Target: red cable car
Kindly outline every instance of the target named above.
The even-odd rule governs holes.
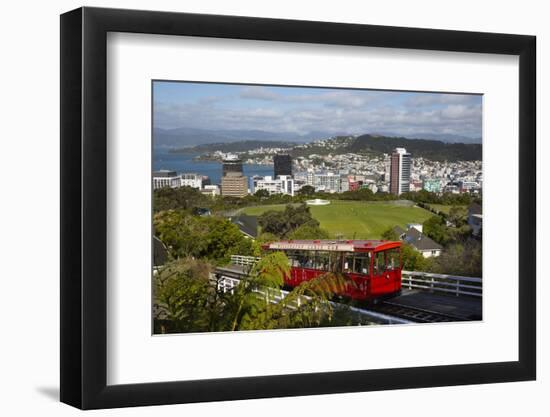
[[[395,241],[371,240],[292,240],[273,242],[262,247],[267,250],[284,251],[291,263],[291,271],[290,276],[285,277],[285,284],[290,287],[294,287],[305,281],[309,280],[328,272],[340,272],[356,284],[348,286],[345,292],[337,295],[346,296],[356,300],[373,300],[397,294],[401,289],[401,273],[402,269],[401,254],[401,242]]]

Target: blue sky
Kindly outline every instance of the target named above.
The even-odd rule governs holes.
[[[182,127],[208,129],[256,129],[265,131],[304,134],[314,131],[355,134],[372,133],[385,133],[411,135],[422,133],[459,135],[474,138],[482,138],[482,95],[403,92],[372,90],[263,86],[205,83],[155,81],[153,85],[154,103],[154,126],[167,129]]]

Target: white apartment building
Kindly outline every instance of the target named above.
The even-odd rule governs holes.
[[[205,185],[203,189],[201,191],[202,194],[212,196],[210,197],[215,197],[220,195],[220,187],[217,185]]]
[[[305,185],[313,186],[316,191],[331,193],[337,193],[349,191],[349,184],[348,175],[334,172],[314,172],[310,170],[295,173],[294,178],[299,189]],[[346,170],[341,172],[347,172]]]
[[[158,189],[166,187],[177,188],[181,186],[181,176],[174,171],[166,170],[161,170],[153,172],[153,189]]]
[[[460,185],[460,191],[465,192],[473,192],[478,191],[482,188],[481,187],[479,183],[474,181],[461,181],[459,185]]]
[[[202,186],[202,175],[194,173],[183,173],[179,176],[181,177],[181,186],[187,186],[201,190]]]
[[[313,170],[308,169],[307,171],[302,171],[294,173],[294,178],[297,182],[298,181],[304,185],[307,185],[314,186],[314,179],[315,175],[313,171]]]
[[[339,192],[345,192],[349,191],[349,181],[347,175],[341,175],[340,178],[340,185]]]
[[[264,176],[266,177],[257,176],[253,177],[253,188],[254,192],[261,190],[265,190],[272,194],[285,194],[293,196],[295,191],[294,180],[291,176],[283,175],[274,178],[271,176]]]
[[[340,192],[341,188],[341,176],[332,172],[326,173],[316,173],[314,176],[314,186],[317,191],[332,193],[336,193]],[[347,176],[346,179],[347,182]]]

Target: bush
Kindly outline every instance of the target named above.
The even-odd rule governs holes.
[[[246,238],[240,231],[238,227],[225,218],[212,216],[204,217],[193,216],[183,211],[170,210],[155,214],[153,221],[156,236],[166,244],[172,259],[191,257],[208,259],[220,264],[229,262],[230,256],[235,254],[252,256],[256,253],[255,248],[252,240]]]
[[[292,233],[293,231],[306,224],[312,227],[319,227],[319,222],[313,218],[307,205],[302,204],[297,207],[293,207],[292,205],[287,205],[284,211],[275,211],[271,210],[264,213],[258,217],[258,220],[263,232],[270,233],[279,237],[286,237]]]

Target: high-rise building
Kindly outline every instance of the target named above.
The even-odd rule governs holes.
[[[237,156],[233,155],[228,155],[223,161],[223,176],[226,176],[229,172],[243,174],[243,170],[242,161]]]
[[[243,197],[248,194],[248,177],[242,175],[242,173],[236,172],[228,172],[221,178],[221,192],[222,196]]]
[[[384,176],[383,180],[388,184],[390,182],[391,172],[391,156],[386,158],[384,162]]]
[[[280,154],[274,156],[273,161],[274,159],[274,177],[285,176],[292,176],[292,160],[290,155],[286,154]]]
[[[243,197],[248,194],[248,177],[243,175],[243,169],[242,160],[235,155],[228,155],[223,161],[223,172],[221,182],[221,196]]]
[[[405,148],[396,148],[391,155],[390,162],[391,160],[390,177],[390,193],[397,195],[410,191],[411,161],[411,154],[407,152]]]

